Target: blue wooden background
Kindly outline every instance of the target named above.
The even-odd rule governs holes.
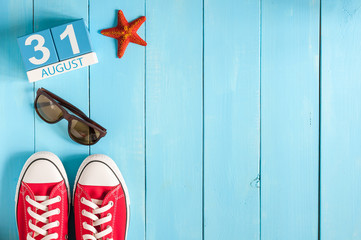
[[[43,150],[52,151],[62,159],[72,186],[78,166],[89,153],[104,153],[113,158],[119,166],[130,190],[131,204],[131,217],[128,239],[173,240],[213,240],[234,239],[257,240],[340,240],[361,239],[361,1],[353,0],[121,0],[114,1],[65,0],[0,0],[0,240],[17,240],[14,210],[14,198],[16,182],[23,164],[33,152]],[[68,22],[83,17],[88,24],[93,44],[99,59],[99,64],[31,84],[27,82],[16,39],[20,36]],[[108,129],[108,135],[93,147],[77,145],[67,135],[65,120],[55,125],[46,124],[35,114],[32,106],[35,92],[38,87],[44,87],[75,104]],[[116,59],[116,41],[98,34],[100,30],[116,25],[116,9],[122,9],[129,21],[145,14],[147,20],[138,33],[149,43],[146,48],[130,43],[123,59]],[[74,229],[70,223],[70,239],[74,239]]]

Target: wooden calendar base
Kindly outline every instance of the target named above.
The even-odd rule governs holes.
[[[92,52],[72,58],[59,62],[39,68],[28,71],[27,70],[27,74],[29,82],[33,82],[50,77],[67,72],[88,66],[93,64],[98,63],[98,60],[95,52]]]

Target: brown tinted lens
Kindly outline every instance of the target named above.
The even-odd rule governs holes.
[[[47,121],[50,122],[55,122],[59,120],[63,115],[63,113],[61,109],[48,98],[46,96],[42,95],[40,95],[37,100],[36,104],[38,112],[41,116],[43,118]]]
[[[73,139],[77,141],[79,143],[86,145],[90,145],[95,143],[98,139],[101,133],[97,130],[80,121],[72,119],[70,125],[70,133]]]

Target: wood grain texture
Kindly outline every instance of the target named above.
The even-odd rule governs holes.
[[[202,239],[202,1],[184,0],[179,1],[153,0],[147,0],[146,6],[147,26],[146,34],[148,45],[146,49],[146,184],[146,238],[150,240],[189,239]]]
[[[226,1],[206,0],[204,10],[204,236],[206,240],[229,239],[260,239],[259,224],[259,215],[260,211],[258,182],[260,134],[260,27],[260,3],[256,1]]]
[[[17,1],[11,1],[1,2],[0,13],[0,115],[0,130],[1,134],[0,143],[0,207],[0,239],[18,239],[15,216],[14,213],[15,203],[14,199],[16,186],[21,169],[27,158],[33,153],[34,147],[34,115],[33,110],[30,105],[33,99],[33,87],[24,80],[26,76],[16,38],[20,36],[28,34],[32,32],[32,1]]]
[[[361,14],[360,9],[361,5],[360,1],[322,1],[322,66],[321,70],[322,90],[321,141],[321,239],[325,240],[346,239],[354,240],[361,239],[361,210],[360,206],[361,198],[360,186],[361,182],[361,147],[361,118],[360,114],[361,104],[361,83],[360,79],[361,71],[360,65],[361,61],[360,57],[361,47],[360,41],[361,31]]]
[[[129,44],[124,55],[121,59],[117,59],[117,40],[100,35],[100,30],[116,26],[117,22],[117,10],[121,8],[129,22],[143,15],[145,11],[143,0],[130,0],[119,2],[114,1],[92,1],[90,7],[90,25],[92,41],[99,59],[99,63],[90,67],[90,114],[92,118],[107,128],[108,133],[100,142],[91,147],[91,154],[100,153],[109,155],[117,164],[125,179],[130,195],[130,223],[128,235],[128,239],[145,239],[145,233],[145,129],[144,111],[145,57],[145,47],[133,44]],[[139,29],[138,34],[144,38],[145,26]]]
[[[261,84],[261,239],[296,240],[318,240],[318,164],[319,102],[319,1],[288,1],[262,1]]]

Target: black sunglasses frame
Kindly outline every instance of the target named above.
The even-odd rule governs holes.
[[[72,140],[80,144],[90,146],[88,145],[93,145],[98,142],[101,138],[105,136],[107,132],[107,130],[89,118],[79,109],[73,105],[61,98],[49,91],[43,88],[39,88],[37,91],[37,95],[34,102],[34,107],[39,117],[46,122],[50,124],[54,124],[64,119],[68,121],[68,134]],[[100,134],[98,138],[94,142],[87,144],[82,143],[75,139],[70,132],[71,130],[71,120],[76,120],[81,122],[90,127],[97,130]],[[37,102],[40,96],[44,95],[46,97],[61,110],[63,114],[60,118],[55,121],[51,122],[43,118],[38,109]],[[69,113],[65,108],[69,109],[74,115]]]

